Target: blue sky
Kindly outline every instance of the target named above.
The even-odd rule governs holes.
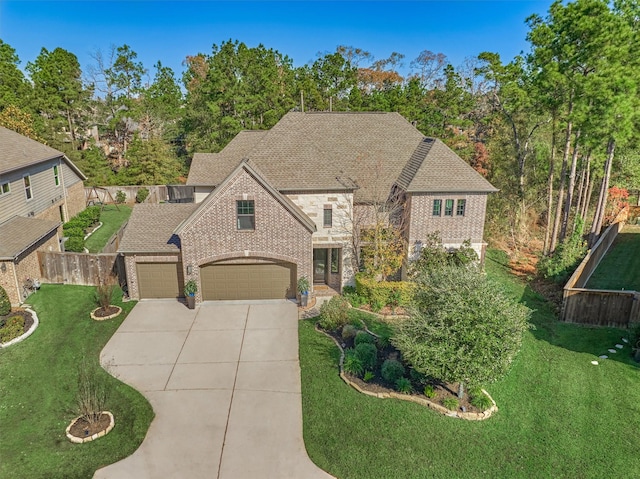
[[[212,45],[231,39],[237,39],[253,47],[261,43],[291,57],[297,67],[316,59],[318,53],[333,52],[338,45],[350,45],[370,51],[377,59],[385,58],[395,51],[405,55],[405,74],[411,61],[423,50],[444,53],[455,67],[460,65],[466,57],[474,57],[483,51],[499,52],[505,61],[528,49],[525,20],[531,13],[545,14],[552,0],[448,1],[375,2],[249,1],[222,2],[201,0],[192,2],[158,1],[121,2],[79,1],[58,2],[0,0],[0,38],[15,48],[24,66],[35,58],[43,46],[51,50],[59,46],[77,55],[84,71],[93,61],[89,55],[99,49],[106,53],[111,45],[119,46],[126,43],[133,49],[149,71],[158,60],[180,75],[183,70],[182,62],[187,55],[211,52]]]

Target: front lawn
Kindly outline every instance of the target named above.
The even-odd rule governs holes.
[[[587,283],[586,287],[591,289],[630,290],[640,291],[640,226],[630,225],[625,225],[622,231],[619,233],[611,247],[600,263]]]
[[[0,478],[91,478],[96,469],[117,461],[133,453],[143,440],[153,416],[152,408],[141,394],[112,377],[99,366],[99,353],[135,304],[113,301],[125,311],[117,318],[99,322],[89,319],[89,312],[95,308],[93,287],[45,284],[38,292],[29,297],[28,301],[38,314],[40,325],[31,337],[0,352]],[[65,428],[76,415],[75,409],[78,364],[83,355],[109,387],[108,409],[115,415],[115,427],[107,436],[86,444],[73,444],[65,437]]]
[[[93,233],[85,242],[85,247],[92,253],[99,253],[109,240],[129,218],[132,210],[129,206],[122,204],[117,206],[113,205],[105,205],[100,216],[100,221],[104,224],[100,228]]]
[[[595,366],[590,363],[619,341],[627,332],[610,328],[594,329],[558,322],[551,305],[508,272],[506,257],[492,250],[487,259],[487,273],[504,285],[508,292],[535,311],[532,321],[536,328],[526,333],[522,349],[507,377],[486,387],[499,406],[499,412],[487,421],[473,422],[446,417],[416,404],[390,399],[381,400],[360,394],[342,382],[338,375],[339,351],[332,341],[314,330],[312,319],[300,323],[300,355],[302,378],[304,437],[308,453],[314,462],[338,478],[484,478],[488,477],[513,478],[568,478],[635,477],[640,475],[640,460],[635,439],[640,418],[640,396],[639,369],[627,354],[622,353]]]

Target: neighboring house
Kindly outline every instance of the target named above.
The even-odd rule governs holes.
[[[12,304],[16,305],[23,301],[23,286],[26,279],[38,279],[40,271],[37,255],[37,250],[60,251],[60,225],[85,208],[85,199],[83,181],[87,178],[63,153],[8,129],[0,127],[0,283],[8,293]]]
[[[483,235],[487,195],[497,190],[438,139],[426,137],[397,113],[288,113],[269,131],[242,131],[219,154],[199,153],[194,156],[187,183],[194,187],[196,205],[136,205],[118,251],[125,255],[129,294],[132,298],[181,297],[184,280],[193,279],[200,285],[196,300],[294,298],[297,277],[307,276],[315,286],[325,285],[338,291],[345,285],[352,284],[357,267],[358,231],[371,223],[391,203],[397,205],[396,217],[401,219],[403,233],[409,245],[408,256],[417,255],[423,242],[434,232],[440,232],[445,247],[457,247],[468,239],[481,257],[484,251]]]

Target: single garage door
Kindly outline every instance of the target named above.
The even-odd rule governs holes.
[[[149,298],[176,298],[182,296],[180,277],[182,276],[182,265],[179,263],[137,263],[137,272],[140,299]]]
[[[296,266],[290,263],[263,263],[259,264],[227,264],[207,265],[202,267],[200,272],[203,298],[205,300],[234,300],[257,299],[282,299],[295,297],[295,280]]]

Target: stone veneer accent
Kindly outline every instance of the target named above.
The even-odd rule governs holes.
[[[196,303],[202,302],[199,267],[217,261],[238,258],[269,258],[293,263],[297,265],[297,277],[303,276],[312,277],[312,234],[286,207],[275,198],[245,169],[240,169],[237,174],[213,193],[215,197],[180,234],[184,276],[186,281],[195,279],[199,285],[196,297]],[[236,223],[236,201],[245,199],[255,201],[255,230],[238,230]],[[194,268],[191,275],[186,274],[189,264]]]
[[[339,274],[329,273],[328,285],[340,292],[343,285],[354,284],[354,274],[352,258],[353,254],[352,238],[353,224],[352,214],[353,210],[353,194],[341,192],[320,192],[316,193],[303,193],[286,195],[315,223],[317,231],[312,236],[313,248],[338,248],[342,250],[342,258]],[[332,228],[324,228],[324,210],[329,204],[332,208]]]
[[[416,246],[427,239],[429,235],[436,231],[440,233],[443,245],[447,247],[458,247],[466,240],[471,240],[471,244],[478,256],[482,258],[483,244],[483,239],[487,194],[482,193],[478,194],[467,193],[453,194],[415,194],[408,195],[407,206],[410,212],[408,235],[410,259],[418,252]],[[441,216],[432,216],[433,199],[442,199],[442,209]],[[454,199],[454,209],[453,216],[444,216],[445,199]],[[456,203],[458,199],[466,199],[465,216],[456,216]]]

